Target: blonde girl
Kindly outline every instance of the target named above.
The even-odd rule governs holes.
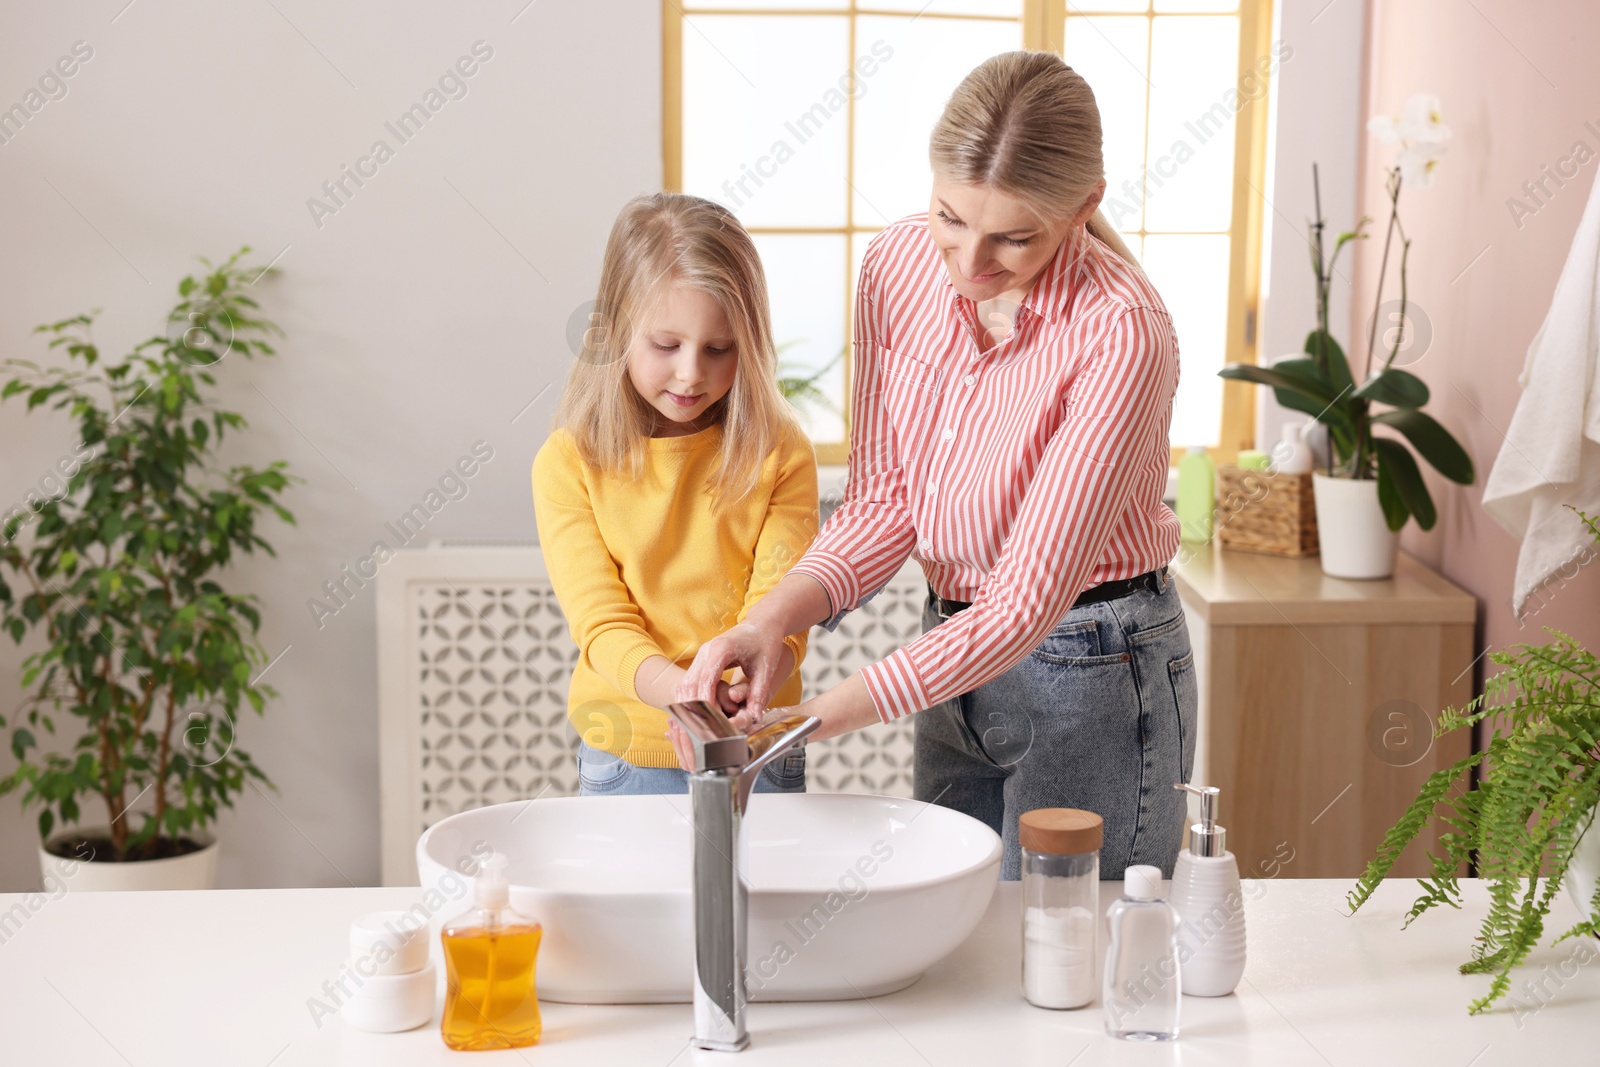
[[[738,623],[810,545],[818,526],[815,457],[778,387],[764,271],[751,237],[726,209],[700,197],[661,193],[637,198],[624,206],[609,236],[594,313],[556,414],[554,430],[535,458],[531,477],[539,537],[553,587],[580,653],[572,671],[568,716],[580,735],[577,756],[581,795],[687,792],[687,777],[667,732],[666,707],[703,641]],[[774,697],[787,705],[798,702],[805,634],[783,641]],[[802,750],[766,769],[757,790],[803,791],[805,758]],[[716,684],[716,700],[730,714],[738,711],[746,689],[725,679]]]

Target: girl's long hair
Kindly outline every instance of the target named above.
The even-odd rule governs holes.
[[[930,165],[937,176],[961,184],[991,187],[1018,198],[1044,219],[1074,216],[1104,173],[1101,119],[1094,95],[1086,81],[1053,52],[1015,51],[990,57],[967,75],[949,99],[930,139]],[[1087,224],[1088,231],[1137,268],[1139,263],[1103,212],[1097,209]]]
[[[628,359],[638,336],[675,285],[696,289],[714,298],[725,312],[733,333],[737,364],[731,391],[706,412],[723,430],[718,467],[708,487],[716,510],[744,499],[759,481],[765,459],[784,435],[802,433],[777,384],[777,357],[772,336],[765,273],[751,236],[726,208],[700,197],[664,192],[634,198],[620,211],[609,236],[595,306],[554,420],[571,434],[584,461],[599,471],[641,474],[645,442],[662,417],[637,392],[628,377]]]

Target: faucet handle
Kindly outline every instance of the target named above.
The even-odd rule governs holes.
[[[667,711],[689,734],[694,746],[696,772],[742,768],[750,758],[749,745],[746,738],[719,709],[700,699],[669,704]]]
[[[789,716],[770,724],[749,737],[749,747],[753,757],[740,775],[737,789],[736,804],[740,811],[744,811],[756,777],[766,766],[817,730],[822,723],[817,716]]]
[[[808,736],[820,726],[820,718],[796,714],[768,723],[747,737],[753,762],[759,761],[763,766],[796,741]]]

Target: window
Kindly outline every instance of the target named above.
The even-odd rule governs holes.
[[[928,204],[927,137],[950,93],[969,70],[991,55],[1024,47],[1058,50],[1090,82],[1102,111],[1108,187],[1104,207],[1166,299],[1179,335],[1183,369],[1172,432],[1174,444],[1208,443],[1226,457],[1250,443],[1254,393],[1243,383],[1223,383],[1214,372],[1229,360],[1251,360],[1260,237],[1260,188],[1265,144],[1265,77],[1275,65],[1266,37],[1267,0],[1093,0],[1093,5],[1035,0],[881,0],[869,5],[842,0],[784,3],[777,0],[664,0],[664,187],[716,199],[733,210],[752,233],[767,270],[782,376],[815,387],[795,400],[822,462],[844,462],[847,449],[850,304],[863,250],[874,232]]]

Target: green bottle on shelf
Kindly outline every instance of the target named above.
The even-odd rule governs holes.
[[[1176,513],[1179,520],[1182,540],[1199,543],[1209,543],[1213,534],[1213,517],[1215,505],[1215,473],[1213,464],[1205,446],[1190,446],[1179,463],[1176,496]]]

